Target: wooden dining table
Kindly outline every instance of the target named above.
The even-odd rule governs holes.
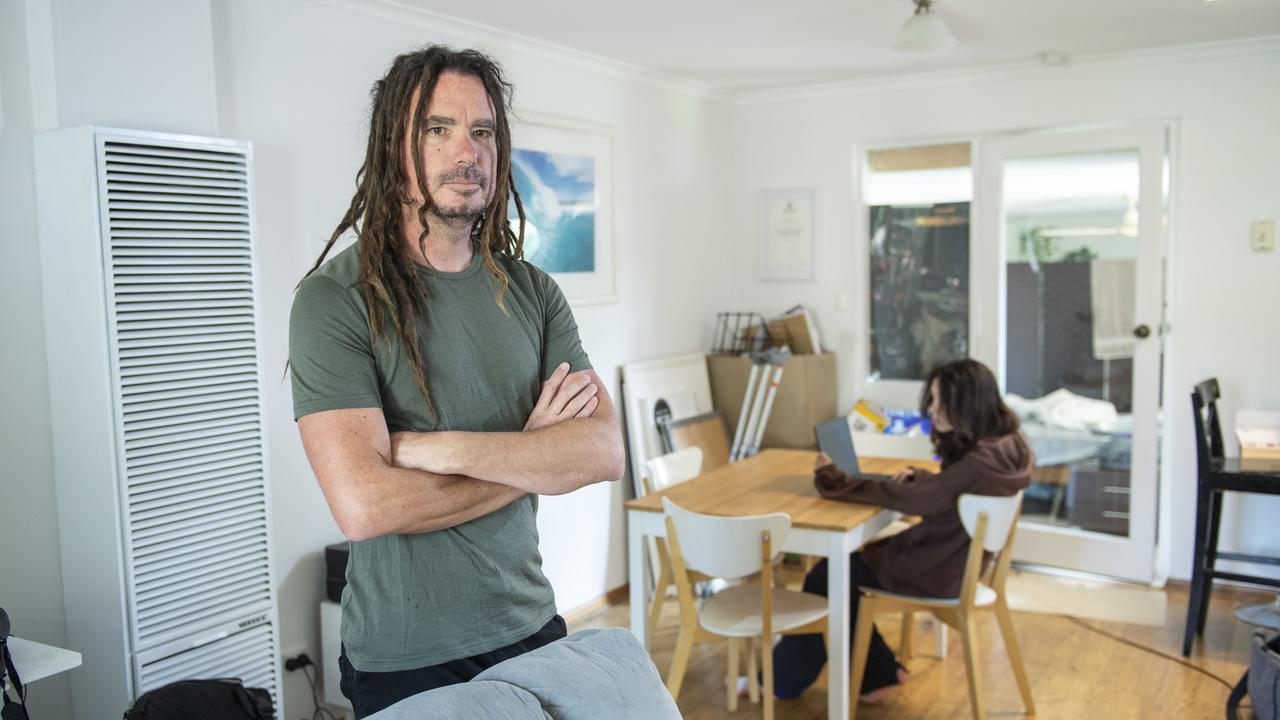
[[[627,502],[631,630],[642,643],[647,643],[645,591],[648,564],[644,557],[645,537],[664,537],[666,533],[661,497],[668,497],[683,508],[699,513],[731,517],[786,512],[791,518],[792,528],[783,547],[783,551],[843,559],[870,539],[897,517],[897,513],[879,507],[820,498],[812,480],[816,451],[769,449],[739,462],[718,467],[684,483]],[[850,713],[850,601],[848,562],[829,562],[828,718],[844,720]],[[936,462],[882,458],[858,458],[861,472],[888,475],[910,466],[936,470]]]

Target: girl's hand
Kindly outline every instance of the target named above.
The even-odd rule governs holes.
[[[830,466],[834,464],[831,458],[822,452],[819,452],[815,460],[814,471],[817,472],[828,466]]]
[[[900,471],[894,475],[891,481],[897,483],[902,483],[913,477],[915,473],[915,468],[909,467]]]

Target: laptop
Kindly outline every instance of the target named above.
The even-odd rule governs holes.
[[[861,477],[869,480],[884,481],[892,479],[890,475],[864,473],[860,471],[847,419],[843,416],[815,426],[815,432],[820,450],[832,459],[835,465],[847,475]]]

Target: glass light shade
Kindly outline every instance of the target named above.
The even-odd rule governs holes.
[[[904,25],[893,45],[894,50],[915,51],[939,50],[955,46],[957,41],[947,28],[942,18],[930,11],[911,16]]]

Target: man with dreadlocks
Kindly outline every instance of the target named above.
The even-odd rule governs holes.
[[[511,177],[510,90],[494,61],[479,53],[435,46],[397,57],[385,77],[374,84],[368,146],[351,205],[295,295],[290,324],[290,359],[294,406],[303,445],[335,520],[351,542],[342,620],[342,688],[360,718],[426,689],[468,680],[489,666],[564,636],[566,630],[541,567],[535,518],[538,494],[559,494],[622,475],[624,459],[616,412],[604,384],[592,370],[567,303],[551,277],[522,259],[524,214]],[[357,242],[324,262],[332,246],[350,230]],[[518,232],[506,221],[509,197],[521,220]]]

